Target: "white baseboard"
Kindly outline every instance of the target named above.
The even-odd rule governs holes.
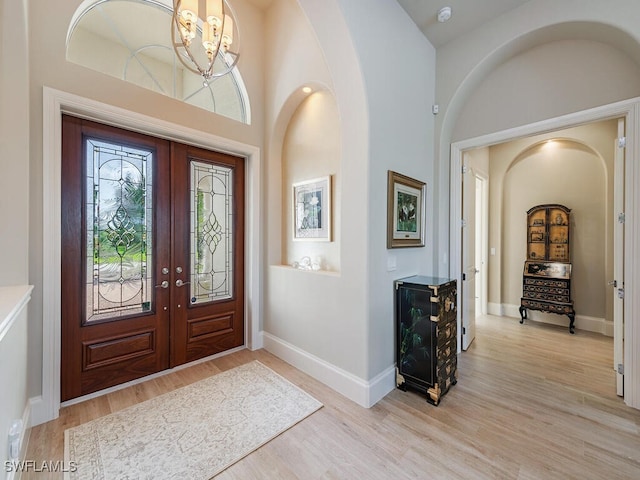
[[[30,400],[26,404],[22,419],[23,423],[23,428],[21,433],[20,444],[20,454],[19,458],[23,463],[25,461],[29,443],[31,430],[31,416],[32,410]],[[18,474],[16,479],[19,480],[22,474]]]
[[[500,316],[504,316],[504,312],[503,309],[502,304],[494,303],[489,302],[487,305],[487,313],[491,315]]]
[[[610,337],[614,337],[614,325],[613,321],[609,321],[605,320],[604,323],[603,330],[603,335]]]
[[[39,396],[30,398],[29,400],[31,415],[29,427],[32,427],[46,422],[52,420],[49,410],[44,403],[43,397],[41,395]]]
[[[607,319],[576,314],[574,324],[576,329],[598,333],[609,336],[613,336],[613,323],[606,320]],[[566,315],[548,314],[548,313],[531,310],[527,310],[527,319],[536,322],[568,327],[569,323],[569,319]],[[503,316],[516,318],[520,319],[519,305],[507,304],[502,304]]]
[[[13,466],[24,465],[31,431],[31,414],[32,410],[30,401],[28,401],[23,412],[22,420],[23,424],[23,427],[20,433],[19,443],[20,447],[18,459],[13,460],[8,460]],[[7,473],[6,480],[20,480],[22,471],[19,467],[15,468],[11,468]],[[7,467],[7,465],[3,465],[3,469]]]
[[[395,388],[395,366],[391,366],[369,381],[364,380],[301,349],[267,332],[263,332],[263,343],[266,350],[289,363],[300,370],[310,375],[361,406],[368,408],[372,406]]]

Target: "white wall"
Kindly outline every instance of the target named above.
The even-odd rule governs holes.
[[[638,82],[640,78],[640,65],[619,49],[605,43],[581,39],[548,42],[527,50],[503,63],[490,72],[470,96],[462,108],[453,133],[452,141],[470,138],[538,121],[636,96],[640,93]]]
[[[362,70],[366,91],[370,124],[367,227],[368,237],[368,302],[367,306],[368,358],[369,364],[367,378],[372,378],[395,365],[393,297],[393,280],[414,274],[433,274],[432,263],[433,240],[435,233],[433,191],[434,176],[432,155],[434,122],[430,107],[434,103],[435,81],[435,50],[396,2],[342,0],[341,5],[355,45]],[[387,173],[388,169],[427,182],[426,235],[426,247],[386,250]],[[389,272],[387,266],[389,257],[396,262],[397,269]],[[392,41],[380,41],[385,32],[392,32]]]
[[[29,263],[29,212],[30,202],[29,179],[29,148],[28,47],[26,22],[27,12],[26,1],[0,2],[0,169],[3,173],[0,177],[0,223],[2,230],[0,237],[0,286],[27,284]]]

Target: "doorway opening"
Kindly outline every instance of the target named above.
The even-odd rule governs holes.
[[[616,125],[617,119],[621,120],[624,134],[624,122],[627,122],[626,131],[633,135],[629,128],[629,119],[634,109],[633,103],[628,102],[544,122],[457,143],[452,144],[451,183],[452,225],[459,224],[466,210],[463,193],[465,189],[462,179],[465,175],[462,167],[465,163],[467,154],[472,150],[497,146],[509,142],[519,142],[537,136],[546,136],[550,138],[560,135],[559,130],[568,129],[595,123],[608,121]],[[464,318],[469,309],[464,307],[464,301],[470,297],[465,291],[465,278],[468,266],[465,262],[465,247],[470,244],[465,241],[465,230],[453,228],[451,232],[451,252],[460,252],[460,257],[451,259],[451,276],[459,280],[461,295],[460,300],[462,304],[459,315],[460,335],[460,346],[469,345],[472,339],[464,339],[464,335],[471,330],[467,326],[473,319]],[[613,158],[617,153],[618,134],[615,129],[609,140],[611,178],[608,183],[607,198],[606,225],[611,233],[614,229],[620,212],[614,211],[624,204],[625,167],[613,167]],[[627,302],[618,298],[618,311],[615,315],[615,322],[605,322],[585,315],[581,320],[588,330],[595,330],[614,337],[615,349],[615,357],[612,361],[615,371],[622,371],[618,366],[624,363],[624,353],[621,345],[624,329],[623,317],[629,318]],[[626,246],[623,238],[616,244],[612,233],[606,238],[607,264],[607,277],[603,275],[595,281],[605,285],[613,276],[613,263],[623,264]],[[518,318],[517,305],[505,303],[500,296],[497,302],[489,298],[487,309],[488,314],[505,315]],[[501,249],[504,245],[491,240],[489,245],[482,247],[488,254],[489,264],[495,262],[500,272],[505,267],[500,262]],[[613,310],[615,291],[609,288],[606,294],[608,311]],[[621,193],[623,200],[614,207],[613,197],[615,192]],[[499,217],[505,213],[495,212],[491,206],[491,218]],[[504,178],[492,178],[492,193],[496,182],[502,182]],[[622,383],[622,373],[617,373],[620,386]],[[521,278],[516,282],[515,289],[520,288]],[[624,284],[624,278],[616,279],[618,284]],[[501,236],[510,236],[510,233],[502,231]],[[492,286],[496,278],[489,278],[489,282]],[[610,319],[614,314],[609,312],[605,318]],[[618,394],[623,395],[622,389],[618,387]],[[600,329],[592,328],[597,323]],[[565,321],[558,316],[559,323]],[[571,177],[575,182],[575,174]],[[477,308],[481,308],[480,301]]]
[[[121,127],[162,138],[178,140],[193,146],[237,155],[246,158],[245,283],[246,287],[245,304],[245,347],[254,350],[262,347],[263,341],[260,331],[261,311],[260,279],[263,256],[260,240],[263,226],[260,214],[261,182],[260,150],[255,146],[172,123],[50,88],[44,86],[43,99],[43,233],[43,277],[49,279],[60,278],[61,250],[61,154],[61,127],[63,113]],[[44,316],[42,328],[43,341],[42,370],[42,396],[32,402],[32,424],[37,425],[59,417],[60,400],[61,345],[60,283],[53,281],[43,283],[43,310],[49,313]]]

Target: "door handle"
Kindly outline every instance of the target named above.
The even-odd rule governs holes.
[[[181,287],[190,283],[191,282],[184,282],[180,279],[177,279],[175,283],[176,287]]]
[[[168,280],[164,280],[161,284],[155,286],[155,288],[160,288],[167,289],[169,286],[169,282]]]

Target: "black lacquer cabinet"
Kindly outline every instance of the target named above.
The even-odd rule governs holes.
[[[412,276],[395,281],[396,358],[396,386],[404,390],[410,387],[425,393],[427,401],[437,406],[442,396],[457,382],[457,286],[455,280],[423,276]]]

